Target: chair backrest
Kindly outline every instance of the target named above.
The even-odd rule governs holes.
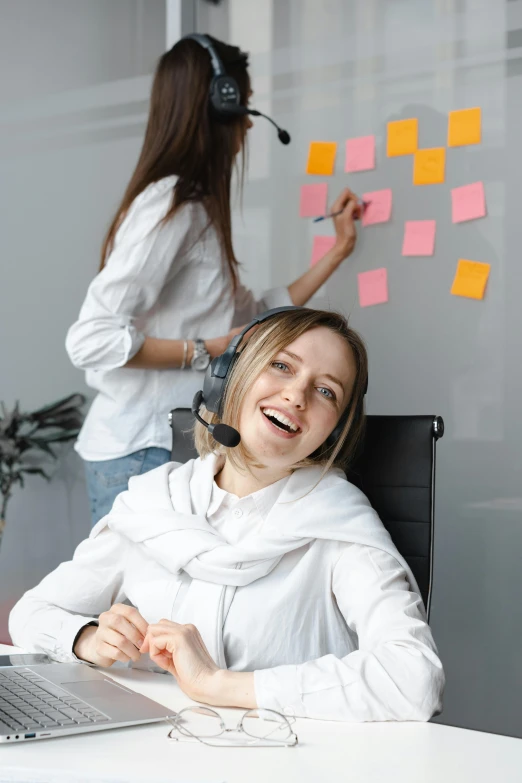
[[[423,416],[367,416],[365,437],[358,455],[346,477],[365,493],[389,532],[395,545],[408,563],[417,581],[428,615],[430,610],[433,562],[435,468],[435,443],[444,433],[444,424],[441,417],[427,415]],[[196,456],[192,435],[193,417],[190,409],[179,408],[171,411],[169,419],[172,429],[172,460],[183,463]]]

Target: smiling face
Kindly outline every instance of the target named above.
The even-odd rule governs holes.
[[[321,446],[334,429],[350,398],[356,374],[356,365],[352,350],[343,338],[327,327],[319,326],[304,333],[276,354],[267,368],[259,375],[245,395],[239,416],[239,426],[242,442],[255,459],[272,468],[287,468],[306,458]]]

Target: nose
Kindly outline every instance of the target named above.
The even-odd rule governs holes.
[[[307,397],[307,387],[297,379],[295,381],[287,384],[282,391],[282,396],[287,402],[298,410],[302,410],[306,407]]]
[[[252,128],[254,123],[253,122],[249,116],[247,114],[246,125],[247,130],[251,129]]]

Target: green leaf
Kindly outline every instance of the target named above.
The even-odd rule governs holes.
[[[37,475],[41,476],[50,482],[51,478],[42,468],[32,467],[22,467],[21,472],[29,474]]]

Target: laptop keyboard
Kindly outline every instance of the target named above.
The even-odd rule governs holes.
[[[41,728],[52,729],[107,722],[111,719],[87,703],[75,697],[60,687],[49,682],[29,669],[13,668],[14,669],[0,671],[0,720],[15,731],[26,730],[36,731]]]

